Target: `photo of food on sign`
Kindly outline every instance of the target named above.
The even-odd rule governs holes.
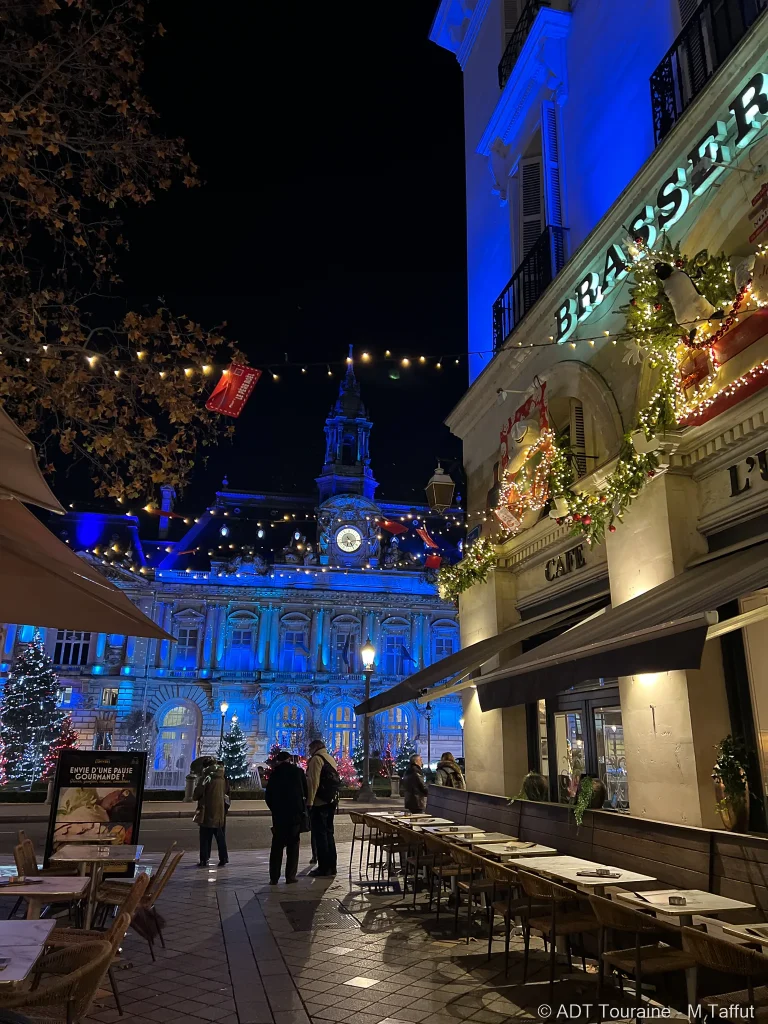
[[[65,787],[60,792],[54,831],[54,841],[56,845],[66,842],[88,839],[96,840],[109,838],[111,842],[122,844],[131,843],[136,809],[136,791],[134,787]]]

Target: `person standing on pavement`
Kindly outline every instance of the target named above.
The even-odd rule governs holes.
[[[278,884],[281,872],[283,851],[286,850],[285,879],[287,884],[296,883],[300,848],[300,836],[307,813],[307,781],[303,770],[291,761],[291,754],[283,749],[278,753],[265,790],[265,800],[272,814],[272,840],[269,863],[270,885]]]
[[[418,813],[423,812],[427,807],[428,788],[424,778],[421,755],[413,754],[400,785],[401,794],[404,798],[404,806],[406,810]]]
[[[466,784],[460,768],[451,752],[446,752],[442,754],[436,770],[436,784],[442,786],[464,790],[466,789]]]
[[[334,833],[334,817],[337,807],[341,782],[336,762],[328,751],[322,740],[314,740],[309,747],[310,757],[307,766],[307,782],[311,829],[315,844],[318,862],[318,867],[309,874],[326,877],[337,874],[337,857]]]
[[[214,836],[217,843],[219,859],[219,866],[224,867],[228,862],[228,854],[225,831],[226,821],[226,802],[228,798],[230,786],[225,776],[224,765],[213,760],[205,769],[195,788],[193,795],[198,804],[195,818],[200,830],[200,854],[199,867],[207,867],[210,856],[212,843]]]

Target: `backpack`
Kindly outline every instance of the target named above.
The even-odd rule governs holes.
[[[323,757],[320,777],[316,794],[316,798],[327,804],[335,803],[339,798],[339,794],[342,787],[341,777],[336,769]]]

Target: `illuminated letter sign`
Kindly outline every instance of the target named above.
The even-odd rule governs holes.
[[[645,204],[624,227],[633,242],[640,241],[641,249],[631,258],[639,262],[653,248],[660,234],[678,222],[688,210],[692,201],[705,193],[732,161],[732,145],[741,150],[750,143],[768,120],[768,74],[760,72],[754,75],[748,83],[730,103],[729,110],[732,116],[727,120],[716,120],[689,153],[686,167],[675,167],[661,185],[655,197],[655,205]],[[585,274],[572,295],[565,299],[556,312],[555,340],[561,345],[569,339],[578,325],[588,319],[608,294],[627,274],[630,268],[621,246],[616,241],[605,250],[602,280],[595,269]],[[731,146],[725,144],[731,136]]]

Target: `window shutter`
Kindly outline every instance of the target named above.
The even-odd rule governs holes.
[[[518,0],[504,0],[503,8],[504,18],[504,45],[506,46],[515,30],[519,16],[519,7]],[[681,0],[681,3],[686,1]]]
[[[584,476],[587,470],[586,434],[583,405],[580,401],[572,399],[570,405],[570,443],[578,469],[579,476]]]
[[[562,227],[564,222],[562,206],[561,177],[559,154],[559,148],[557,114],[554,104],[548,100],[542,104],[542,144],[544,164],[544,179],[546,223],[555,226]]]
[[[681,27],[684,27],[698,6],[700,0],[678,0],[681,23]]]
[[[521,160],[520,165],[520,215],[521,219],[520,236],[520,244],[521,250],[519,264],[530,251],[544,230],[544,207],[542,187],[542,162],[540,157]]]

